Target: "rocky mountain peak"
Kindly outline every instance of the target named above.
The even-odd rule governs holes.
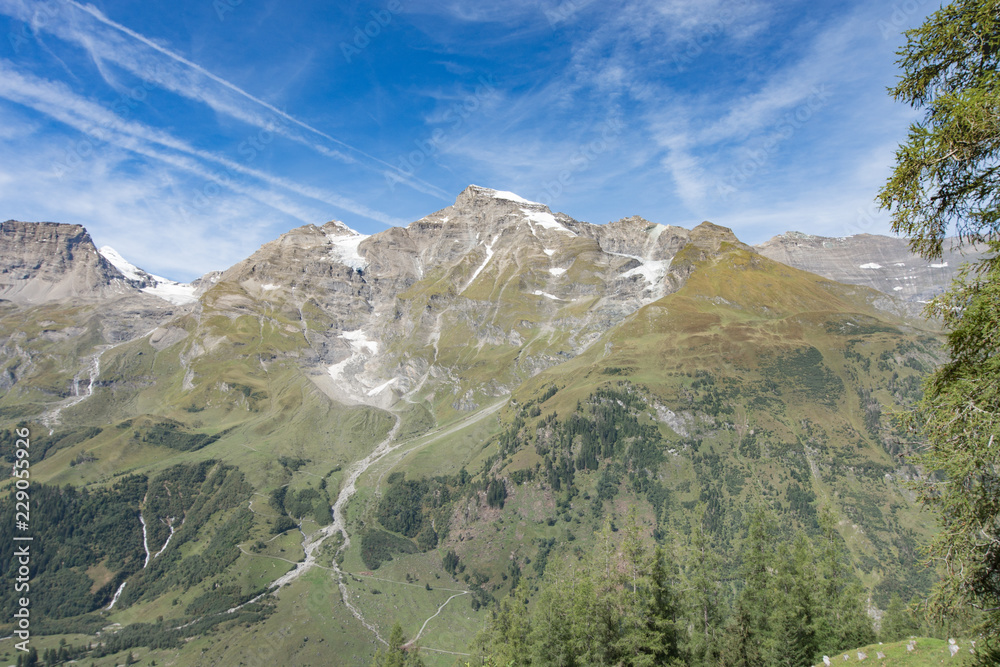
[[[484,204],[495,203],[502,206],[525,206],[547,208],[542,204],[525,199],[512,192],[501,191],[476,185],[470,185],[456,198],[455,207],[459,208],[471,206],[480,206]]]
[[[690,232],[684,228],[654,223],[639,216],[632,216],[604,225],[588,225],[578,228],[581,234],[596,238],[604,251],[613,254],[626,256],[649,261],[669,261],[689,240]]]
[[[332,220],[319,227],[319,230],[323,233],[329,236],[350,236],[359,235],[359,232],[352,229],[344,223],[336,220]]]
[[[456,220],[461,220],[476,227],[478,231],[494,234],[502,228],[529,222],[528,229],[534,234],[540,230],[548,230],[575,235],[574,231],[566,226],[577,224],[575,220],[561,213],[554,213],[544,204],[527,200],[512,192],[500,191],[471,184],[458,197],[454,205],[432,216],[439,222],[447,223]]]
[[[638,215],[631,216],[622,218],[617,221],[609,223],[607,224],[631,228],[637,228],[646,229],[659,223],[654,223]]]
[[[10,220],[0,224],[0,298],[24,304],[32,304],[72,298],[97,298],[133,292],[142,285],[127,278],[99,253],[86,229],[80,225],[44,222],[36,223]]]
[[[752,251],[752,248],[739,240],[732,229],[718,225],[708,221],[704,221],[691,230],[690,236],[691,242],[701,247],[717,252],[723,243],[729,244],[743,249]]]

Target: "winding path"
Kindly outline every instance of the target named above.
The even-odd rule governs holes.
[[[497,412],[507,404],[508,400],[504,399],[436,432],[432,431],[425,435],[416,437],[402,443],[395,449],[399,450],[391,461],[391,465],[381,472],[375,486],[375,493],[379,496],[382,482],[387,474],[407,455],[443,438],[462,430],[483,419]],[[412,446],[402,449],[407,443],[416,443]]]
[[[462,591],[464,592],[457,593],[448,598],[445,602],[441,604],[435,614],[426,619],[419,632],[408,642],[403,647],[409,647],[419,640],[428,624],[432,620],[440,614],[448,603],[454,599],[469,594],[469,591]]]
[[[344,572],[337,561],[337,557],[350,546],[350,537],[347,530],[346,506],[357,491],[356,485],[359,478],[373,466],[395,453],[389,469],[395,466],[405,455],[461,430],[499,411],[508,401],[502,400],[450,425],[418,437],[394,442],[402,421],[395,413],[396,423],[381,443],[367,456],[351,465],[332,508],[333,522],[315,533],[303,537],[304,560],[294,563],[295,567],[269,585],[269,591],[275,591],[297,579],[314,567],[334,572],[337,576],[342,598],[345,605],[358,621],[374,634],[381,643],[388,644],[374,624],[367,621],[361,611],[351,603]],[[332,560],[332,568],[317,564],[317,554],[324,541],[338,533],[342,534],[343,540]],[[435,613],[426,620],[418,633],[407,645],[417,641],[433,618],[437,617],[453,599],[469,594],[467,590],[439,589],[457,593],[441,604]],[[258,601],[267,594],[261,594],[253,599],[223,612],[230,614]],[[251,553],[238,546],[241,552],[249,556],[270,558],[291,563],[283,558]],[[467,654],[421,647],[422,650],[459,655]],[[377,487],[385,475],[384,470],[376,482]],[[256,513],[250,501],[250,510]]]
[[[396,422],[384,440],[367,456],[349,467],[337,498],[332,507],[333,523],[304,540],[305,559],[294,568],[271,584],[270,589],[275,590],[295,580],[316,565],[317,551],[324,541],[336,533],[341,533],[343,540],[332,560],[332,570],[336,573],[341,594],[345,605],[356,619],[372,632],[381,643],[387,643],[375,625],[367,621],[359,609],[352,604],[344,574],[337,561],[337,557],[349,547],[351,542],[347,529],[346,506],[356,492],[358,479],[373,466],[398,452],[392,459],[392,467],[407,454],[461,430],[499,411],[508,402],[504,399],[436,432],[399,442],[394,442],[402,421],[395,415]],[[451,599],[465,595],[469,591],[462,591],[455,594],[438,608],[437,612],[427,620],[413,641],[419,638],[431,619],[438,616]],[[385,475],[384,471],[377,481],[376,487]]]

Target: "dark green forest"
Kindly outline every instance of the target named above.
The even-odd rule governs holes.
[[[32,629],[41,634],[95,632],[106,624],[99,612],[107,607],[122,582],[129,580],[117,604],[124,606],[142,599],[152,599],[171,590],[184,591],[224,571],[240,555],[236,545],[249,537],[253,515],[244,507],[253,491],[236,468],[211,461],[173,466],[153,476],[127,475],[110,486],[79,489],[38,484],[32,485],[31,502],[32,555],[31,570]],[[215,586],[190,604],[179,617],[153,624],[137,624],[105,639],[92,655],[101,655],[140,646],[177,646],[185,634],[175,628],[191,621],[207,630],[219,623],[258,620],[271,613],[267,602],[245,607],[240,613],[221,618],[211,616],[245,602],[265,591]],[[0,526],[0,561],[3,575],[13,582],[18,561],[13,556],[12,523]],[[0,592],[0,605],[6,618],[11,618],[17,601],[13,586]],[[207,543],[199,552],[182,558],[179,547],[195,539]],[[139,508],[148,528],[149,553],[158,555],[146,562]],[[0,499],[0,513],[13,516],[13,495]],[[107,582],[93,580],[94,572],[106,572]],[[218,518],[210,533],[204,528]],[[56,664],[42,655],[45,664]]]
[[[928,628],[897,596],[893,599],[877,633],[865,604],[866,594],[849,569],[846,550],[830,514],[820,513],[821,531],[813,538],[800,531],[791,542],[775,541],[777,515],[760,506],[750,511],[739,562],[735,567],[715,549],[703,519],[687,540],[674,533],[661,545],[651,547],[631,514],[621,529],[608,520],[597,536],[597,549],[550,559],[544,577],[534,587],[524,579],[492,612],[489,622],[475,642],[484,665],[684,665],[799,666],[822,662],[822,657],[879,641],[892,642],[917,632],[940,633],[941,628]]]

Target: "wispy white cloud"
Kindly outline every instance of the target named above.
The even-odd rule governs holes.
[[[9,113],[2,118],[4,122],[0,123],[0,140],[25,139],[42,128],[38,121],[25,118],[19,114]]]
[[[545,21],[546,15],[566,19],[597,0],[512,0],[502,3],[471,2],[467,0],[412,0],[404,4],[403,12],[414,14],[423,14],[446,17],[457,22],[488,24],[515,24],[527,21]],[[546,23],[545,28],[550,28]]]
[[[75,94],[62,83],[45,81],[31,75],[18,72],[9,62],[0,60],[0,96],[35,109],[101,142],[106,141],[197,175],[212,183],[222,181],[220,185],[261,202],[305,222],[318,220],[315,209],[306,209],[278,193],[247,186],[231,176],[238,174],[256,179],[274,187],[391,225],[406,224],[402,221],[332,192],[319,190],[257,170],[235,161],[195,147],[160,130],[153,129],[134,121],[123,120],[107,109]],[[221,180],[215,172],[203,167],[197,160],[208,162],[223,168],[228,175]],[[58,162],[54,167],[56,171],[65,171],[69,166]]]
[[[161,165],[154,168],[136,164],[131,153],[113,146],[96,153],[88,159],[85,169],[68,172],[54,189],[51,179],[51,165],[64,158],[64,151],[51,143],[39,143],[36,136],[12,144],[18,151],[18,161],[0,161],[0,185],[4,191],[0,219],[17,219],[27,221],[55,221],[85,225],[98,245],[111,245],[146,270],[178,280],[190,280],[210,270],[224,269],[246,257],[258,247],[295,223],[294,219],[261,206],[249,197],[209,197],[200,208],[191,208],[188,188]],[[10,116],[5,104],[0,104],[0,121]],[[178,214],[186,209],[189,216]]]
[[[0,0],[0,12],[23,21],[34,22],[36,30],[43,30],[84,48],[103,71],[103,62],[112,62],[144,80],[210,107],[215,111],[256,127],[276,132],[325,156],[376,171],[381,175],[390,174],[399,182],[425,194],[448,200],[449,196],[434,185],[407,175],[394,166],[305,122],[170,49],[121,24],[110,19],[95,7],[70,0],[54,4],[43,22],[37,21],[37,10],[24,0]],[[332,143],[334,148],[308,139],[306,135],[318,137]],[[106,80],[112,79],[110,75],[101,71]]]
[[[815,170],[829,151],[839,161],[864,160],[868,157],[820,132],[822,127],[850,133],[839,119],[848,114],[887,106],[871,67],[863,64],[878,46],[864,28],[872,23],[863,11],[843,16],[810,36],[797,52],[788,56],[742,93],[731,88],[716,90],[708,88],[687,92],[670,91],[665,104],[645,110],[650,135],[668,154],[664,164],[673,175],[678,195],[692,211],[731,211],[733,206],[749,204],[764,193],[781,196],[774,186],[780,183],[790,189],[797,169]],[[849,178],[839,169],[826,186],[833,192],[841,185],[835,179]],[[868,183],[872,196],[878,184]],[[813,147],[801,155],[804,145]]]
[[[638,207],[658,213],[660,223],[710,218],[745,226],[747,235],[763,235],[767,226],[781,225],[839,235],[863,229],[883,233],[889,230],[885,217],[871,210],[871,202],[892,158],[889,148],[903,129],[904,110],[891,111],[883,87],[891,82],[892,58],[876,26],[881,9],[859,3],[844,13],[816,12],[809,20],[789,21],[790,3],[660,0],[635,0],[609,5],[591,5],[552,28],[573,35],[567,59],[530,74],[543,81],[525,92],[522,79],[500,91],[502,100],[492,117],[472,119],[460,141],[448,146],[441,160],[467,169],[479,178],[535,196],[538,184],[549,182],[570,164],[575,145],[589,135],[587,126],[621,106],[628,125],[612,153],[602,155],[592,179],[575,173],[575,187],[585,183],[591,192],[569,186],[560,201],[581,210],[581,200],[602,211]],[[531,20],[532,6],[515,2],[505,20],[490,6],[467,12],[456,3],[436,4],[437,10],[469,23]],[[716,82],[713,68],[725,68]],[[787,39],[773,39],[780,28]]]
[[[177,181],[168,191],[152,190],[174,206],[189,204],[191,192],[226,172],[233,196],[214,197],[207,209],[221,215],[244,215],[257,201],[267,204],[263,214],[285,222],[312,221],[333,206],[388,224],[403,224],[376,208],[421,216],[430,196],[447,202],[469,181],[508,189],[596,223],[636,212],[658,222],[686,224],[706,219],[733,226],[750,241],[790,228],[834,235],[851,232],[862,210],[873,230],[886,231],[885,219],[868,210],[908,118],[906,109],[893,109],[883,90],[893,81],[892,48],[877,25],[890,12],[883,3],[846,2],[834,8],[790,0],[626,0],[605,4],[590,0],[515,0],[501,5],[461,0],[411,0],[352,68],[330,69],[326,60],[341,53],[324,40],[353,32],[355,24],[317,26],[300,34],[317,38],[304,46],[308,67],[289,55],[299,53],[276,37],[274,58],[255,78],[216,66],[212,48],[177,48],[151,37],[158,29],[120,23],[80,0],[63,0],[35,27],[53,43],[52,58],[74,54],[64,88],[53,88],[58,71],[46,58],[9,67],[31,86],[15,85],[4,94],[59,122],[109,143],[99,158],[108,167],[100,191],[116,179],[117,153],[143,156],[139,163],[165,165],[163,176]],[[265,156],[252,164],[221,147],[248,130],[271,128],[280,136]],[[110,126],[116,108],[100,100],[105,83],[127,97],[137,76],[151,101]],[[0,12],[29,21],[39,2],[0,0]],[[475,98],[471,114],[462,111],[480,73],[497,77],[488,93]],[[237,40],[235,33],[190,36],[199,45]],[[387,197],[385,174],[406,176],[405,185]],[[608,140],[602,137],[606,123],[616,117],[623,122]],[[289,114],[282,100],[319,111]],[[248,51],[247,60],[233,59],[248,70],[260,65]],[[424,151],[437,130],[445,131],[443,139]],[[255,9],[244,3],[241,18],[252,19]],[[92,206],[86,195],[75,194],[82,207]],[[138,178],[126,190],[152,182]],[[98,76],[81,56],[93,58]],[[326,113],[330,123],[309,120]]]

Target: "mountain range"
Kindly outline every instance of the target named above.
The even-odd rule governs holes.
[[[42,503],[36,530],[68,539],[71,547],[44,546],[32,576],[49,601],[35,611],[49,641],[99,642],[107,654],[85,654],[105,665],[134,649],[164,664],[320,664],[332,653],[363,663],[398,622],[429,664],[448,664],[467,652],[488,608],[521,578],[540,580],[548,561],[588,547],[601,521],[635,507],[649,543],[685,539],[697,521],[709,527],[717,553],[737,563],[747,506],[762,502],[776,509],[790,530],[817,531],[819,510],[830,511],[875,618],[895,593],[907,598],[926,590],[936,575],[919,565],[919,544],[931,530],[906,482],[921,474],[904,459],[918,444],[890,418],[917,400],[921,378],[942,359],[938,326],[920,315],[921,306],[951,282],[965,258],[957,251],[932,264],[909,253],[904,239],[867,235],[828,239],[791,232],[751,247],[726,228],[705,221],[691,230],[631,217],[601,225],[581,222],[510,193],[471,185],[447,209],[367,237],[336,221],[293,229],[233,266],[184,285],[148,274],[108,247],[97,249],[82,226],[8,221],[0,229],[0,422],[32,430],[32,479]],[[14,445],[7,439],[0,455],[14,463]]]

